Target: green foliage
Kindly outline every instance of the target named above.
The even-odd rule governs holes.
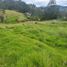
[[[16,10],[24,13],[27,12],[28,12],[29,8],[27,4],[25,2],[13,0],[3,0],[5,1],[0,1],[0,9],[4,9],[11,10]]]
[[[45,21],[45,23],[43,22],[41,22],[37,24],[33,24],[30,22],[31,23],[17,24],[0,24],[0,67],[67,67],[67,30],[66,32],[67,28],[67,23],[64,22],[66,21],[58,21],[55,23],[52,21]]]
[[[48,19],[46,20],[51,19],[57,19],[59,15],[59,7],[57,6],[48,6],[47,8],[46,6],[45,15],[45,19]]]
[[[67,7],[59,6],[60,5],[55,5],[44,7],[36,7],[35,5],[31,4],[27,4],[21,0],[0,0],[0,9],[11,10],[19,11],[20,12],[25,13],[29,13],[30,15],[28,18],[31,20],[38,20],[36,21],[41,20],[45,20],[56,19],[60,18],[59,19],[61,18],[63,20],[67,20]],[[10,21],[9,20],[9,22],[10,22]]]

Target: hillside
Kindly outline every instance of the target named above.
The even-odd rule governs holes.
[[[59,6],[61,12],[62,11],[67,11],[67,6]]]
[[[16,19],[20,20],[18,21],[26,20],[28,18],[23,14],[25,13],[16,12],[18,11],[9,10],[5,10],[5,14],[6,18],[5,19],[5,23],[16,23]]]
[[[53,21],[46,21],[45,23],[41,22],[43,23],[34,24],[30,23],[18,24],[8,24],[10,25],[4,24],[0,24],[0,67],[67,67],[67,23],[63,23],[63,20],[62,23],[48,23]],[[57,21],[60,22],[62,21]]]

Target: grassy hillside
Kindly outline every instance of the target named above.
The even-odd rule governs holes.
[[[19,21],[26,20],[28,18],[22,13],[11,10],[5,10],[5,16],[6,16],[5,20],[6,22],[4,23],[16,23],[16,19],[21,20]]]
[[[23,24],[19,24],[15,25],[17,24],[13,25],[11,24],[7,25],[3,24],[5,25],[1,24],[0,27],[0,67],[67,67],[67,23],[48,23],[42,24],[44,23],[40,24],[42,23],[34,24],[29,23],[25,23]]]

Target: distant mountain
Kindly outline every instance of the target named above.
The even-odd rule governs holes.
[[[59,8],[60,11],[67,11],[67,6],[65,6],[55,5],[55,7]],[[44,10],[48,7],[39,7],[40,9]]]
[[[61,12],[62,11],[67,11],[67,6],[58,6]]]

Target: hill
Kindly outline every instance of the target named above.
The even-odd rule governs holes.
[[[62,11],[67,11],[67,6],[59,6],[61,12]]]
[[[23,14],[25,13],[21,13],[13,10],[5,10],[5,14],[6,18],[5,19],[6,23],[16,23],[16,19],[20,21],[25,20],[28,18]]]
[[[51,22],[53,21],[45,21],[45,23],[41,22],[37,24],[28,23],[20,24],[0,24],[0,67],[67,67],[67,30],[66,32],[67,28],[67,23],[64,21],[59,21],[56,23]],[[62,22],[63,23],[58,23],[58,22]]]

